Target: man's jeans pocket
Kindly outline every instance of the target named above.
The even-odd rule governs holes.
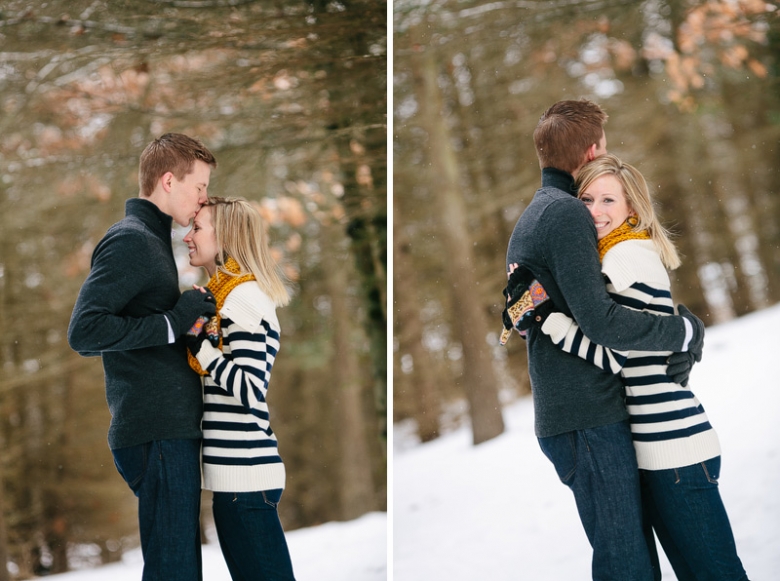
[[[560,480],[567,486],[571,486],[575,477],[577,457],[575,435],[572,431],[554,436],[542,438],[538,438],[539,444],[546,457],[552,462]]]
[[[115,465],[118,471],[135,494],[137,496],[147,470],[149,455],[151,451],[152,441],[144,444],[112,450]]]

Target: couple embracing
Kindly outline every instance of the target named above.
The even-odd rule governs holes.
[[[139,197],[126,200],[125,217],[111,227],[95,248],[89,274],[80,291],[68,329],[70,347],[84,356],[102,356],[111,422],[107,439],[118,470],[137,497],[145,580],[198,581],[202,578],[200,528],[201,486],[213,492],[213,512],[221,549],[234,581],[254,579],[294,579],[291,561],[277,509],[285,483],[285,470],[270,423],[266,394],[272,368],[279,347],[280,329],[275,309],[290,301],[282,276],[270,253],[262,220],[256,209],[244,199],[208,197],[208,186],[216,158],[200,141],[182,134],[168,133],[150,143],[141,154],[139,168]],[[184,239],[190,250],[190,265],[203,267],[210,277],[207,285],[180,292],[171,239],[173,223],[193,227]]]

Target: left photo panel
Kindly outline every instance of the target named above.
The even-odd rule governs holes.
[[[56,0],[35,5],[11,0],[0,11],[0,240],[0,308],[2,377],[0,381],[0,581],[17,581],[49,576],[67,581],[94,579],[385,581],[388,577],[388,369],[387,2],[127,0]]]

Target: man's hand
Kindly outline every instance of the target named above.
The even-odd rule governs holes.
[[[669,356],[667,360],[667,370],[666,374],[677,384],[687,388],[690,372],[695,362],[694,357],[690,352],[676,352]]]
[[[169,321],[174,332],[177,337],[187,332],[201,315],[210,317],[216,314],[216,304],[214,296],[208,288],[204,287],[204,289],[190,290],[183,292],[173,309],[165,313]]]

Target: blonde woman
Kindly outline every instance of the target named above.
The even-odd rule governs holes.
[[[543,323],[542,330],[559,347],[613,373],[621,373],[640,475],[643,507],[648,545],[653,555],[655,545],[649,526],[654,529],[679,581],[748,580],[738,556],[730,524],[718,490],[721,460],[719,441],[701,404],[692,391],[671,379],[667,366],[668,352],[612,351],[591,343],[572,319],[561,313],[551,313]],[[599,252],[609,295],[620,305],[664,316],[675,314],[667,269],[680,266],[680,258],[667,232],[657,218],[648,186],[641,172],[608,153],[583,166],[577,177],[578,195],[590,212],[597,232]]]
[[[202,464],[204,487],[213,491],[213,512],[221,548],[233,581],[294,580],[291,560],[277,510],[285,484],[285,469],[277,447],[277,439],[271,428],[266,396],[272,367],[280,344],[280,329],[275,309],[288,303],[289,296],[278,268],[270,253],[261,216],[249,202],[240,198],[210,197],[194,219],[192,228],[184,239],[189,249],[190,265],[204,267],[210,278],[207,287],[215,297],[218,316],[202,327],[194,328],[188,338],[190,365],[203,377],[204,399]]]

